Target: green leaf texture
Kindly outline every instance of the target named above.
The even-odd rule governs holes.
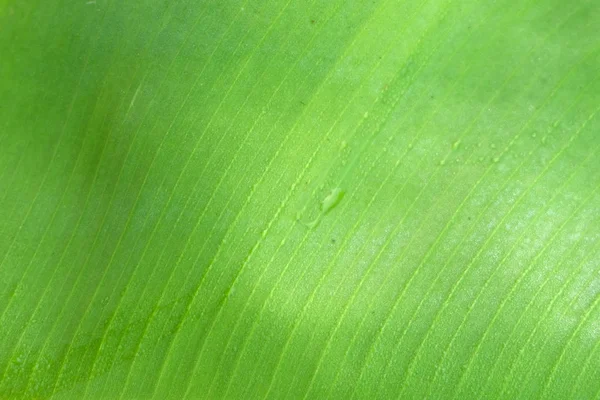
[[[132,0],[0,0],[0,399],[424,399],[598,399],[600,394],[600,3],[595,0]]]

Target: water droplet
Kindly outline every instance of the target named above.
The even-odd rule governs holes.
[[[452,147],[454,150],[458,149],[461,143],[461,140],[459,139],[457,140],[453,143]]]
[[[341,142],[340,146],[341,150],[343,150],[347,148],[347,143],[345,140]]]
[[[531,137],[532,135],[532,138],[536,138],[537,134],[536,133],[532,133]]]
[[[325,214],[329,212],[339,204],[342,199],[344,195],[344,191],[340,188],[336,188],[332,190],[332,191],[322,202],[321,207],[321,211]]]
[[[313,229],[314,228],[319,224],[320,220],[320,216],[319,215],[316,219],[311,222],[306,223],[301,220],[298,220],[298,223],[299,222],[307,228],[309,229]]]
[[[440,167],[441,166],[445,165],[445,160],[441,160],[439,163]]]
[[[500,158],[499,157],[495,157],[491,160],[495,163],[499,162]]]
[[[545,136],[541,139],[541,143],[544,144],[546,143],[547,139],[547,137]]]
[[[409,149],[412,149],[413,147],[413,143],[410,143],[408,146]]]
[[[369,113],[367,110],[364,114],[364,118],[368,118],[369,114]]]
[[[285,238],[281,240],[280,245],[281,246],[282,246],[286,243],[286,239]]]

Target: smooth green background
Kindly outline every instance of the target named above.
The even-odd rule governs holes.
[[[112,399],[415,398],[593,399],[600,397],[600,3],[595,0],[353,0],[91,0],[0,0],[0,398]],[[322,201],[337,188],[344,192],[338,204],[323,214]]]

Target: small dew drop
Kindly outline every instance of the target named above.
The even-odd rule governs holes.
[[[280,243],[281,247],[282,246],[286,243],[286,239],[282,239]]]
[[[461,143],[461,140],[459,139],[455,141],[452,146],[453,149],[456,150],[458,149]]]
[[[439,163],[440,167],[441,166],[445,165],[445,160],[441,160]]]
[[[334,188],[330,194],[326,196],[321,205],[321,210],[323,214],[326,214],[338,205],[342,199],[344,195],[344,191],[340,188]]]
[[[369,114],[369,113],[367,110],[364,114],[364,118],[368,118]]]
[[[409,149],[412,149],[413,147],[413,143],[410,143],[408,146]]]
[[[532,135],[532,138],[536,138],[537,136],[537,134],[536,133],[532,133],[531,137]]]
[[[343,150],[347,148],[347,143],[344,139],[344,141],[342,141],[340,145],[340,149]]]
[[[318,225],[320,221],[320,217],[317,217],[316,219],[311,222],[307,223],[302,223],[309,229],[313,229]]]
[[[499,162],[500,158],[499,157],[495,157],[491,160],[495,163]]]
[[[541,139],[541,143],[544,144],[546,143],[547,139],[547,137],[545,136]]]

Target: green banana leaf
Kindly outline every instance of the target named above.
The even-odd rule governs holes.
[[[600,7],[598,0],[150,0],[0,0],[0,399],[340,399],[600,399]]]

